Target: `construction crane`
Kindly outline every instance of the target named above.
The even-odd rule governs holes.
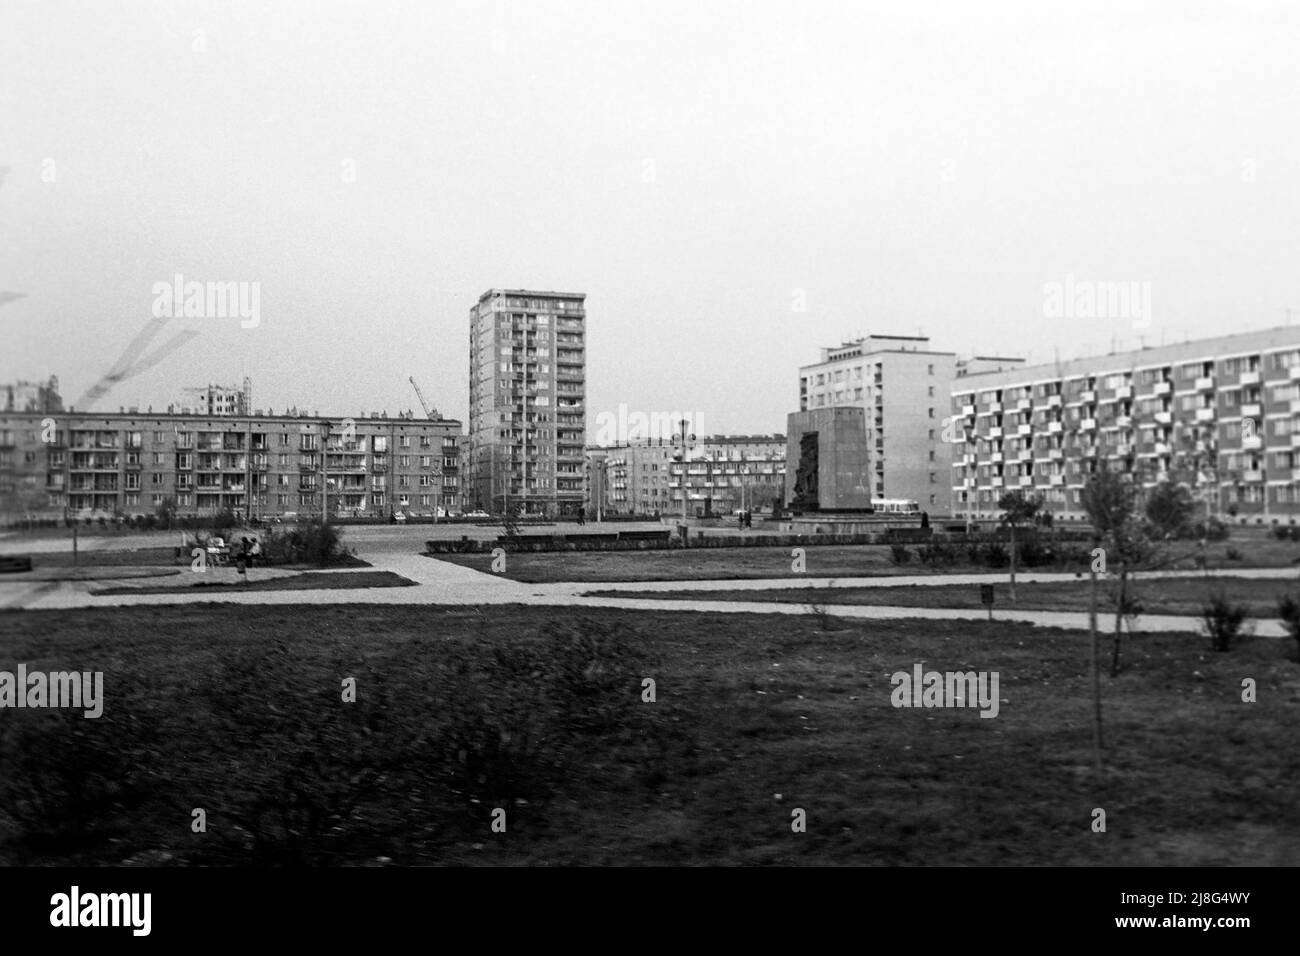
[[[439,417],[436,409],[430,407],[426,401],[420,389],[413,376],[409,376],[409,380],[415,390],[418,399],[428,419],[435,420]]]

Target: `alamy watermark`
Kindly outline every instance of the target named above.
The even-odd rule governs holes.
[[[1064,281],[1050,281],[1044,284],[1044,317],[1056,319],[1119,319],[1131,321],[1134,329],[1144,329],[1150,326],[1152,315],[1152,283],[1148,281],[1098,281],[1076,280],[1073,275],[1067,274]]]
[[[260,323],[260,282],[239,281],[215,282],[185,281],[183,274],[177,272],[170,282],[162,281],[154,283],[151,290],[154,297],[152,313],[155,318],[185,317],[190,318],[241,318],[241,328],[256,328]]]
[[[657,411],[651,412],[635,411],[629,412],[627,405],[620,402],[617,413],[602,410],[596,417],[597,429],[594,444],[598,446],[608,446],[645,441],[680,442],[684,424],[686,436],[704,435],[703,416],[698,412]]]
[[[103,672],[28,672],[26,664],[19,664],[16,672],[0,671],[0,708],[84,708],[83,717],[93,719],[101,716],[103,709]]]
[[[916,663],[912,673],[898,671],[891,675],[891,683],[895,688],[891,694],[891,703],[894,708],[911,707],[937,708],[980,707],[980,718],[994,718],[998,715],[1000,703],[998,694],[999,671],[940,672],[936,671],[923,672],[921,664]]]

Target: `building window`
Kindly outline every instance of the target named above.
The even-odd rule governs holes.
[[[934,408],[930,407],[928,410],[928,417],[932,419],[935,417]]]

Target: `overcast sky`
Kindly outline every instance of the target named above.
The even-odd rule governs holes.
[[[168,320],[200,335],[108,393],[97,407],[165,405],[182,385],[253,379],[255,407],[297,406],[333,415],[417,407],[408,375],[449,418],[467,415],[468,309],[485,289],[504,286],[587,292],[589,428],[601,410],[694,411],[716,432],[779,432],[797,403],[797,369],[843,339],[862,333],[930,334],[935,349],[1053,358],[1203,336],[1300,320],[1300,13],[1289,3],[1009,3],[440,2],[3,2],[0,15],[0,291],[0,382],[58,374],[69,402],[93,385],[152,316],[155,283],[185,280],[261,283],[258,326],[222,317]],[[1052,318],[1044,286],[1073,281],[1150,283],[1150,327],[1131,318]]]

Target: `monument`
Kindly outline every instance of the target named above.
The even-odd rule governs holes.
[[[781,523],[782,530],[803,533],[875,533],[894,527],[919,527],[919,516],[875,515],[871,503],[872,476],[865,421],[865,410],[859,406],[841,406],[790,413],[787,419],[787,461],[784,496],[790,517]]]

